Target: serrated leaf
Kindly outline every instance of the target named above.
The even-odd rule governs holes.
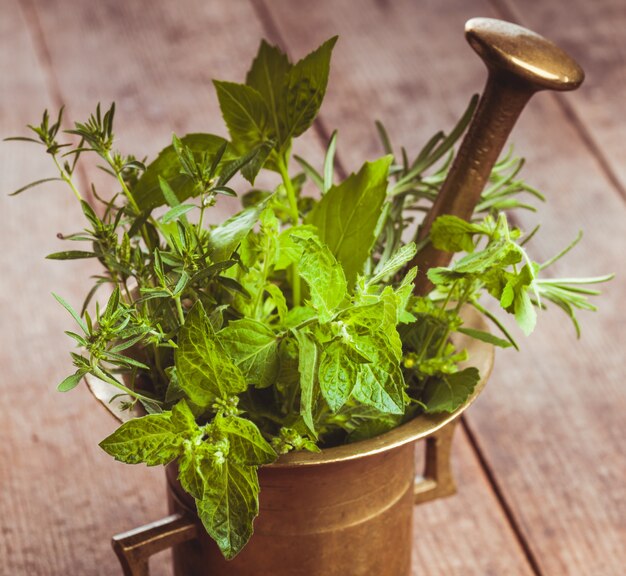
[[[431,381],[425,392],[424,399],[427,408],[427,412],[432,413],[444,412],[451,413],[461,406],[470,396],[479,380],[480,376],[478,371],[475,367],[470,367],[456,373],[444,375],[439,379]]]
[[[201,302],[198,301],[187,315],[185,322],[179,333],[178,346],[175,352],[175,364],[179,384],[193,403],[205,408],[211,405],[216,398],[234,395],[245,391],[247,387],[243,374],[232,361],[217,338]]]
[[[440,250],[451,252],[473,252],[474,246],[473,235],[482,231],[479,227],[471,223],[452,215],[444,215],[437,218],[433,223],[430,233],[430,238],[434,247]]]
[[[198,515],[208,533],[217,544],[225,558],[229,560],[233,558],[241,551],[252,535],[253,529],[253,522],[258,514],[258,501],[259,487],[257,473],[254,467],[246,466],[226,459],[223,463],[212,462],[209,467],[203,498],[196,501]]]
[[[234,145],[242,152],[249,151],[266,141],[271,139],[271,134],[269,126],[269,112],[262,96],[257,90],[248,85],[214,80],[213,82],[216,89],[221,112]]]
[[[343,342],[337,341],[327,346],[322,352],[319,370],[319,381],[321,392],[332,411],[336,412],[342,408],[349,398],[356,383],[359,364],[350,358],[350,350]]]
[[[172,205],[171,201],[167,202],[160,185],[159,176],[166,181],[180,203],[193,196],[195,191],[193,180],[181,172],[180,164],[175,148],[171,145],[162,150],[154,161],[148,165],[132,191],[135,200],[141,212],[149,210],[165,204]],[[227,142],[224,138],[211,134],[193,133],[187,135],[180,139],[183,145],[189,148],[195,155],[205,153],[211,156],[216,154]],[[220,165],[233,160],[235,156],[230,146],[227,146],[226,150],[222,157]]]
[[[227,437],[230,446],[228,456],[230,461],[235,461],[244,465],[255,466],[272,463],[277,456],[270,444],[266,441],[255,423],[248,419],[235,416],[222,416],[218,415],[214,421],[214,425],[216,429]]]
[[[392,157],[386,156],[374,162],[366,162],[357,174],[353,174],[340,184],[331,188],[311,212],[307,221],[318,228],[320,239],[326,244],[342,266],[349,286],[353,285],[357,275],[362,271],[364,263],[369,256],[375,240],[374,231],[380,215],[386,194],[388,172]]]
[[[416,252],[416,246],[414,242],[410,242],[399,249],[390,257],[378,271],[377,269],[374,276],[368,280],[368,284],[375,284],[392,275],[399,271],[402,267],[412,259]]]
[[[275,333],[269,327],[254,319],[245,318],[231,322],[216,335],[234,362],[241,370],[248,383],[252,383],[258,388],[265,388],[274,384],[279,368],[278,343],[279,341]]]
[[[295,64],[287,74],[285,104],[287,136],[282,142],[286,142],[289,138],[297,137],[310,127],[318,112],[324,97],[328,81],[332,51],[337,40],[336,36],[325,42],[316,50]]]
[[[337,261],[327,246],[314,236],[303,238],[293,233],[291,237],[294,241],[302,246],[303,250],[302,255],[298,263],[298,271],[300,275],[307,283],[309,287],[311,302],[314,308],[318,311],[320,322],[328,322],[332,317],[334,311],[345,298],[347,291],[347,281],[341,266]]]
[[[144,463],[150,466],[169,463],[182,453],[184,440],[198,434],[198,429],[187,405],[183,400],[173,407],[172,411],[168,411],[136,418],[122,424],[115,432],[100,443],[100,447],[117,460],[131,464]]]
[[[283,117],[284,105],[284,87],[286,75],[292,67],[287,57],[278,47],[269,45],[266,41],[262,39],[258,52],[246,77],[246,84],[257,90],[264,100],[270,113],[272,130],[279,143],[283,142],[282,136],[285,132],[285,121]]]

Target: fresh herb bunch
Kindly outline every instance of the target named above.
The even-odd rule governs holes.
[[[436,133],[411,162],[405,149],[396,155],[381,124],[377,125],[386,154],[338,183],[333,180],[337,133],[330,140],[322,171],[296,155],[302,173],[290,174],[291,142],[312,126],[326,91],[334,37],[294,65],[279,49],[263,42],[244,83],[214,82],[230,140],[211,134],[190,134],[173,140],[150,165],[114,150],[114,106],[75,125],[73,142],[60,143],[61,112],[53,124],[46,111],[40,126],[30,126],[35,137],[16,138],[43,144],[54,162],[59,176],[35,182],[15,193],[50,180],[65,181],[80,202],[88,227],[66,238],[88,247],[51,254],[52,259],[98,258],[104,269],[78,311],[59,296],[55,296],[78,324],[78,332],[66,332],[80,347],[72,356],[76,371],[58,386],[61,391],[71,390],[89,373],[118,389],[128,409],[140,406],[148,414],[128,421],[100,444],[105,451],[125,463],[167,464],[177,460],[181,486],[195,498],[199,516],[227,559],[234,557],[250,538],[258,506],[257,468],[292,450],[311,450],[372,437],[424,412],[452,412],[465,402],[480,378],[476,368],[458,368],[467,355],[449,342],[455,331],[503,347],[518,346],[498,318],[478,301],[483,294],[492,296],[505,311],[512,314],[526,334],[533,330],[536,310],[551,300],[576,322],[575,309],[593,309],[586,296],[598,294],[584,285],[605,281],[609,277],[562,280],[542,278],[542,271],[569,249],[543,265],[533,261],[524,248],[529,236],[510,224],[503,210],[514,208],[535,209],[519,196],[544,197],[517,177],[524,161],[509,155],[496,165],[471,223],[448,215],[436,219],[429,239],[437,248],[460,254],[451,266],[427,271],[435,289],[424,298],[412,294],[417,270],[406,267],[421,246],[409,240],[417,213],[429,210],[446,176],[454,146],[473,114],[476,97],[450,135]],[[280,181],[274,190],[253,189],[242,196],[244,209],[219,225],[205,225],[205,212],[216,203],[218,195],[237,195],[231,184],[238,173],[252,184],[261,169],[278,174]],[[80,156],[95,153],[104,163],[102,168],[115,179],[116,194],[104,200],[92,186],[96,209],[85,200],[73,178]],[[460,309],[469,305],[481,310],[503,332],[500,338],[463,325]],[[113,286],[107,303],[89,311],[94,294],[103,285]],[[305,180],[319,188],[314,196],[303,195]]]

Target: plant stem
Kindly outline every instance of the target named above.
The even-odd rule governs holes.
[[[177,296],[173,299],[175,300],[178,316],[179,321],[181,326],[184,325],[185,321],[183,310],[181,302],[180,296]]]
[[[277,163],[287,195],[292,222],[295,227],[298,223],[299,219],[299,214],[296,195],[291,179],[288,173],[286,157],[279,155]],[[301,285],[296,263],[294,263],[291,268],[292,302],[293,306],[299,306],[301,301]]]
[[[80,193],[76,187],[70,175],[66,171],[59,163],[56,157],[56,155],[52,154],[52,157],[57,168],[58,168],[61,178],[69,185],[77,199],[81,202],[83,199]]]

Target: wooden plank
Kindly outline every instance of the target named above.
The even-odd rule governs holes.
[[[623,144],[623,96],[626,92],[626,44],[623,31],[626,24],[626,9],[622,0],[604,0],[592,3],[579,0],[568,1],[567,8],[554,0],[547,2],[539,0],[522,1],[518,0],[495,0],[494,5],[502,17],[533,28],[540,33],[550,33],[551,38],[570,52],[581,64],[586,72],[586,81],[576,93],[566,99],[561,99],[582,137],[593,152],[608,177],[626,199],[626,150]]]
[[[624,564],[624,515],[618,512],[624,494],[623,479],[626,475],[620,436],[626,399],[623,385],[623,316],[616,315],[626,294],[626,285],[620,279],[607,287],[600,315],[584,318],[584,342],[575,344],[572,330],[557,312],[544,316],[533,339],[523,343],[523,353],[501,353],[491,385],[468,418],[495,481],[543,574],[620,573]],[[334,74],[323,114],[327,125],[340,128],[339,152],[353,170],[364,155],[372,157],[381,154],[370,119],[381,118],[388,126],[393,137],[413,150],[440,126],[450,126],[453,117],[459,115],[471,93],[480,90],[485,76],[482,64],[466,45],[462,33],[464,21],[475,15],[497,16],[485,2],[414,3],[407,0],[389,3],[319,2],[312,8],[283,1],[271,3],[271,13],[286,43],[300,42],[312,45],[339,32]],[[623,261],[625,208],[618,192],[605,177],[577,131],[552,97],[538,94],[513,133],[518,152],[528,158],[527,178],[549,193],[550,200],[540,217],[545,222],[542,245],[534,248],[538,258],[545,258],[564,246],[582,226],[587,231],[583,245],[554,270],[560,274],[593,275],[613,270]],[[522,214],[521,219],[528,229],[534,219]],[[550,20],[545,20],[543,32],[550,37]],[[614,126],[624,139],[624,122]]]
[[[81,296],[82,286],[74,280],[75,273],[93,273],[93,268],[76,265],[65,266],[42,259],[47,253],[61,249],[55,232],[70,232],[82,225],[82,215],[71,193],[60,187],[32,190],[17,198],[8,198],[6,194],[31,180],[54,173],[42,149],[26,144],[4,142],[0,148],[0,209],[4,217],[0,230],[2,278],[0,282],[0,315],[4,327],[0,349],[2,372],[0,467],[0,573],[44,575],[101,573],[113,574],[119,571],[100,569],[104,559],[109,557],[108,544],[97,537],[101,526],[124,526],[125,511],[110,505],[123,493],[125,505],[143,520],[163,511],[160,498],[153,502],[137,488],[149,482],[163,484],[153,471],[134,469],[125,479],[116,473],[119,468],[92,447],[112,424],[104,411],[94,411],[92,401],[84,391],[64,397],[54,391],[54,386],[69,372],[68,341],[58,336],[71,326],[66,313],[51,299],[51,288],[75,303]],[[11,0],[3,5],[0,32],[3,44],[0,59],[3,80],[0,86],[0,119],[3,135],[23,134],[26,122],[37,122],[44,107],[51,104],[44,73],[35,57],[32,41],[17,3]]]

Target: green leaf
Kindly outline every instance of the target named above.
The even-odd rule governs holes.
[[[132,191],[135,200],[141,212],[152,209],[167,203],[170,207],[173,202],[166,202],[159,181],[159,176],[166,181],[180,203],[194,195],[195,189],[192,179],[181,173],[181,166],[176,152],[172,144],[161,151],[154,161],[148,165]],[[228,142],[223,138],[212,134],[195,133],[187,135],[180,139],[183,145],[189,148],[196,155],[202,154],[215,155]],[[220,166],[236,158],[231,147],[227,146],[226,150],[221,160]]]
[[[311,302],[314,308],[318,311],[320,322],[328,322],[332,317],[334,311],[345,298],[347,291],[347,285],[345,276],[341,266],[337,261],[327,246],[322,243],[319,239],[313,236],[306,238],[301,237],[293,233],[291,237],[294,241],[302,246],[303,250],[301,258],[298,263],[298,271],[300,275],[309,285]]]
[[[100,443],[100,447],[117,460],[130,464],[145,463],[150,466],[169,463],[182,453],[184,441],[201,433],[187,404],[182,400],[169,411],[158,414],[152,414],[131,420],[121,425],[115,432]]]
[[[252,229],[258,220],[260,214],[267,204],[267,199],[258,204],[243,210],[237,214],[211,230],[209,237],[209,247],[211,251],[211,257],[214,262],[221,262],[229,259],[238,246],[244,238]]]
[[[330,60],[333,48],[337,40],[336,36],[323,43],[317,50],[308,55],[293,66],[287,75],[285,105],[287,132],[287,137],[282,139],[284,144],[290,138],[299,136],[311,126],[319,110],[326,91],[330,67]]]
[[[231,560],[241,551],[252,535],[253,529],[252,525],[255,518],[258,514],[258,501],[259,487],[256,469],[227,459],[223,462],[211,462],[206,473],[207,481],[204,486],[203,498],[196,501],[198,515],[208,533],[215,541],[226,559]]]
[[[46,256],[47,259],[56,260],[69,260],[82,259],[93,258],[97,256],[95,253],[86,251],[70,250],[72,251],[65,251],[53,253]]]
[[[434,247],[440,250],[451,252],[473,252],[474,246],[473,235],[483,231],[478,226],[452,215],[444,215],[437,218],[433,223],[430,234],[430,237]]]
[[[271,386],[275,381],[279,368],[278,339],[273,330],[257,320],[245,318],[231,322],[216,335],[236,365],[240,368],[248,383],[252,383],[258,388],[265,388]]]
[[[357,374],[357,380],[353,392],[354,399],[388,414],[403,414],[405,409],[404,391],[404,381],[398,365],[389,365],[386,369],[373,363],[360,365]]]
[[[359,364],[351,359],[350,348],[341,341],[335,341],[326,347],[322,353],[319,370],[319,380],[321,392],[332,411],[336,412],[342,408],[349,398],[356,383]]]
[[[53,293],[53,297],[66,309],[81,328],[85,334],[89,333],[86,323],[84,321],[68,302],[63,299],[62,297],[57,295]]]
[[[512,346],[511,342],[497,337],[492,334],[488,332],[483,331],[470,328],[461,327],[456,330],[459,332],[465,334],[475,339],[497,346],[504,348],[507,348]]]
[[[313,414],[318,394],[318,379],[319,349],[316,340],[310,333],[300,330],[294,330],[299,349],[298,360],[298,370],[300,377],[300,413],[306,425],[312,434],[316,435],[316,431],[315,422]]]
[[[180,218],[187,213],[195,208],[195,206],[190,204],[178,204],[170,209],[161,217],[161,221],[166,224],[172,221]]]
[[[271,139],[271,134],[269,126],[269,112],[262,96],[257,90],[247,85],[214,80],[213,82],[216,89],[220,107],[223,117],[234,145],[242,152],[251,150],[266,141]]]
[[[441,379],[433,380],[429,383],[425,392],[424,400],[427,407],[427,412],[432,413],[444,412],[451,413],[461,406],[469,397],[473,391],[480,378],[478,370],[474,367],[470,367],[456,373],[442,376]]]
[[[374,276],[368,280],[368,284],[375,284],[396,273],[407,263],[412,259],[416,252],[416,246],[414,242],[410,242],[397,250],[383,265],[378,271],[377,269]]]
[[[41,179],[30,183],[22,187],[8,195],[10,196],[14,196],[19,194],[29,189],[48,182],[55,181],[62,181],[62,178],[56,177],[51,177],[49,178]],[[13,140],[17,140],[14,137]],[[8,138],[4,140],[9,140]]]
[[[284,109],[284,87],[286,75],[292,67],[286,55],[277,47],[269,45],[266,41],[262,39],[258,52],[246,77],[246,84],[257,90],[264,100],[269,110],[273,132],[279,143],[284,141],[281,137],[285,130],[283,113]]]
[[[245,465],[256,466],[270,463],[276,460],[277,455],[271,446],[263,437],[256,424],[245,418],[234,416],[224,416],[218,415],[214,422],[215,427],[228,438],[229,445],[229,452],[228,456],[229,460]]]
[[[86,372],[83,370],[77,370],[75,373],[70,375],[63,380],[58,386],[58,391],[62,392],[66,392],[76,387],[84,376]]]
[[[203,408],[210,406],[216,398],[238,394],[246,390],[247,386],[243,375],[227,354],[216,336],[202,304],[199,300],[187,315],[185,322],[179,333],[178,346],[175,352],[175,364],[179,385],[185,392],[192,402]]]
[[[308,221],[318,228],[320,238],[328,247],[343,267],[349,287],[353,285],[357,275],[362,271],[364,263],[369,256],[375,240],[374,231],[380,215],[386,194],[388,172],[392,157],[386,156],[372,163],[366,162],[357,174],[353,174],[340,184],[331,188],[311,212]]]
[[[266,140],[254,148],[250,154],[245,157],[246,162],[242,165],[241,174],[252,184],[254,184],[255,179],[261,169],[265,164],[275,145],[275,140]]]
[[[275,304],[281,323],[286,319],[288,312],[288,308],[286,299],[282,291],[277,285],[272,283],[268,283],[263,290],[269,294],[271,301]]]

